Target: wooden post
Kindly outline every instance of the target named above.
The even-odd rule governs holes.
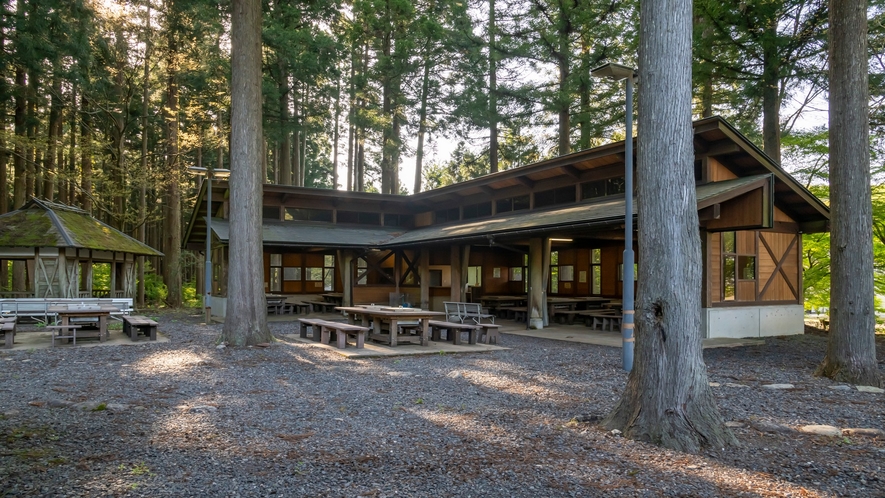
[[[352,306],[353,300],[353,270],[352,266],[354,258],[353,257],[353,252],[349,250],[337,250],[338,267],[341,274],[343,298],[342,303],[343,306]]]
[[[532,329],[543,329],[544,325],[543,312],[546,302],[544,298],[545,294],[543,266],[543,240],[540,238],[532,238],[529,242],[529,293],[530,291],[529,302],[531,307],[528,311],[528,326]]]
[[[453,244],[450,251],[450,269],[451,273],[450,292],[450,301],[460,302],[462,299],[462,275],[461,270],[462,266],[461,261],[461,247]]]
[[[420,308],[426,310],[431,310],[430,295],[430,251],[427,247],[420,249],[419,262],[420,297]]]

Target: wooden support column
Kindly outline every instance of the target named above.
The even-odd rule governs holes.
[[[542,244],[543,248],[542,261],[542,272],[543,276],[542,287],[543,292],[542,313],[544,327],[549,326],[550,317],[548,316],[547,295],[547,290],[549,286],[550,278],[550,274],[552,243],[549,238],[544,238]]]
[[[451,275],[450,298],[451,301],[459,302],[462,301],[462,293],[461,291],[463,287],[462,278],[461,247],[453,244],[450,251],[450,267]]]
[[[400,283],[402,279],[402,265],[403,259],[401,250],[394,250],[394,273],[395,289],[395,293],[400,294]],[[395,303],[388,303],[392,305]]]
[[[66,264],[66,248],[60,248],[56,263],[57,268],[56,269],[58,276],[58,296],[61,298],[65,298],[69,297],[67,293],[68,289],[67,271]]]
[[[540,238],[532,238],[529,242],[529,272],[528,319],[528,326],[532,329],[543,329],[544,325],[544,309],[546,305],[544,281],[543,262],[543,253],[544,241]]]
[[[461,294],[464,301],[467,301],[468,273],[471,246],[469,244],[462,247],[461,266],[462,283],[461,290]]]
[[[110,264],[110,282],[109,297],[114,299],[117,286],[117,276],[118,264],[116,260],[116,253],[112,251],[112,260]]]
[[[338,267],[341,274],[342,285],[343,287],[342,291],[343,295],[342,304],[344,306],[352,306],[353,302],[353,273],[354,275],[353,264],[354,259],[353,251],[349,250],[339,250],[337,253]]]
[[[424,310],[431,310],[430,295],[430,250],[427,248],[421,248],[419,255],[419,263],[420,297],[420,302],[419,307]]]

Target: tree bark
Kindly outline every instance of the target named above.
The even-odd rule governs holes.
[[[92,144],[92,122],[90,114],[90,106],[89,101],[85,95],[81,95],[81,103],[80,107],[81,117],[81,180],[80,197],[81,207],[86,211],[91,213],[93,208],[92,193],[93,167],[91,150]]]
[[[763,117],[763,144],[765,153],[780,165],[781,159],[781,130],[779,121],[781,100],[780,95],[779,65],[780,59],[777,52],[778,48],[775,43],[769,43],[764,46],[762,79]],[[766,28],[772,32],[771,38],[776,40],[776,24]]]
[[[169,45],[167,49],[166,100],[164,110],[166,157],[165,209],[163,278],[167,288],[167,305],[174,308],[180,307],[182,303],[181,248],[181,200],[180,181],[181,169],[179,143],[179,88],[177,66],[178,49],[175,30],[171,28],[167,34]]]
[[[489,119],[490,140],[489,151],[490,173],[494,173],[498,171],[498,124],[497,101],[497,52],[495,47],[496,43],[496,15],[495,0],[489,0],[489,92],[488,96],[489,100],[489,109],[488,107]]]
[[[279,183],[283,185],[292,185],[291,146],[289,124],[289,102],[290,94],[287,69],[284,62],[281,58],[278,62],[278,67],[280,74],[280,81],[278,82],[279,100],[280,124],[280,139],[278,164],[279,166]]]
[[[881,386],[883,381],[877,365],[875,339],[875,294],[873,278],[872,211],[870,184],[869,122],[867,118],[869,111],[867,44],[868,23],[866,16],[867,4],[865,0],[829,0],[830,35],[829,44],[830,89],[829,108],[830,195],[832,219],[831,244],[831,284],[830,329],[827,353],[816,374],[859,385]]]
[[[691,109],[691,0],[665,0],[657,2],[642,2],[640,16],[640,66],[643,95],[640,102],[640,125],[648,124],[646,133],[640,132],[637,176],[642,179],[638,190],[640,271],[636,311],[636,359],[624,392],[614,410],[603,423],[609,428],[621,430],[625,436],[681,451],[696,452],[706,446],[722,447],[738,443],[721,418],[708,382],[701,349],[701,259],[693,168]]]
[[[273,339],[267,324],[263,276],[263,262],[261,225],[262,185],[260,168],[262,151],[261,54],[261,2],[257,0],[232,0],[231,52],[232,82],[230,213],[231,234],[229,247],[228,296],[227,311],[221,339],[235,347],[269,342]]]

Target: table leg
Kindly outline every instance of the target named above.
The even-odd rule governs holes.
[[[396,317],[391,317],[390,322],[390,346],[394,348],[397,344],[398,334],[398,326]]]
[[[426,347],[429,343],[429,334],[428,330],[429,324],[429,318],[422,318],[420,320],[422,333],[421,331],[421,345]]]
[[[103,342],[108,339],[108,315],[101,315],[99,318],[100,342]]]

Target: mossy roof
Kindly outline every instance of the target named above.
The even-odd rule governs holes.
[[[94,218],[86,212],[77,208],[61,204],[33,199],[19,209],[0,216],[0,247],[36,247],[79,248],[129,253],[139,255],[162,256],[162,253],[106,224]]]

